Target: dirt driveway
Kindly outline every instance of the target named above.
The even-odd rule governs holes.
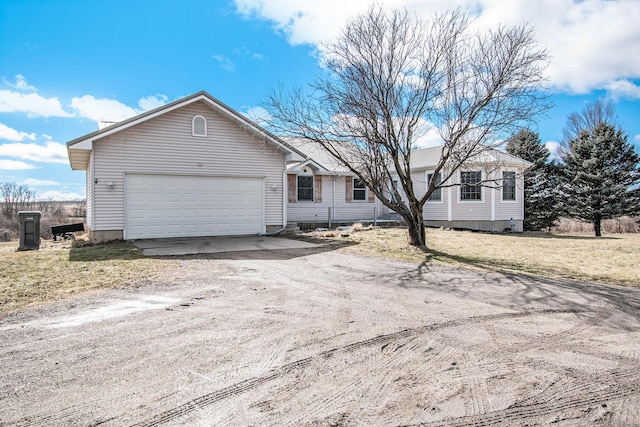
[[[173,273],[161,283],[141,283],[129,290],[96,293],[0,319],[0,425],[273,425],[333,426],[342,425],[563,425],[640,425],[640,290],[541,280],[361,257],[340,251],[311,249],[292,252],[256,252],[177,260]]]

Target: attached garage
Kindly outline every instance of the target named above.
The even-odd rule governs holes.
[[[244,235],[280,232],[287,224],[286,198],[287,186],[285,171],[288,163],[301,161],[303,155],[286,143],[205,92],[199,92],[120,122],[109,125],[67,143],[69,159],[73,170],[86,170],[86,221],[90,239],[94,242],[127,239]]]
[[[176,176],[171,175],[127,174],[125,178],[125,206],[126,216],[125,229],[126,239],[209,236],[258,234],[265,231],[264,186],[264,179],[252,177]]]

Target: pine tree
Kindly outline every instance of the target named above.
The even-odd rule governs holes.
[[[633,146],[627,142],[627,137],[623,131],[605,123],[601,123],[590,132],[585,130],[576,138],[569,142],[569,150],[564,156],[563,176],[565,177],[567,197],[564,204],[567,212],[571,217],[594,223],[595,236],[601,236],[601,220],[640,214],[640,156],[635,151]]]
[[[560,216],[558,192],[560,176],[555,161],[549,163],[550,152],[540,139],[538,134],[527,129],[523,129],[508,139],[506,148],[507,152],[528,161],[534,164],[525,172],[524,179],[525,191],[524,209],[525,213],[524,224],[524,229],[535,231],[545,229],[550,229]]]

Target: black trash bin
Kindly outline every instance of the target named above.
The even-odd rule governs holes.
[[[41,212],[37,211],[18,211],[19,229],[20,238],[19,241],[19,250],[38,250],[40,245],[40,222]]]

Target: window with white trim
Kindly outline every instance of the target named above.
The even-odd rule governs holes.
[[[502,199],[505,201],[516,201],[516,181],[515,172],[511,171],[503,171],[503,176]]]
[[[429,201],[442,201],[442,193],[441,188],[436,188],[429,198]],[[437,173],[435,176],[434,185],[439,185],[441,182],[441,173]],[[429,186],[431,182],[432,179],[434,179],[434,175],[433,173],[429,173],[428,175],[427,173],[427,186]]]
[[[482,197],[482,186],[481,188],[482,175],[481,171],[464,171],[460,173],[461,182],[460,189],[460,200],[465,201],[480,201]]]
[[[195,115],[192,120],[192,135],[196,136],[207,137],[207,123],[204,117],[200,115]]]
[[[356,201],[366,201],[367,199],[366,186],[363,181],[357,178],[354,178],[353,183],[353,200]]]
[[[314,189],[314,176],[306,176],[298,175],[297,178],[297,197],[298,201],[313,201]]]

